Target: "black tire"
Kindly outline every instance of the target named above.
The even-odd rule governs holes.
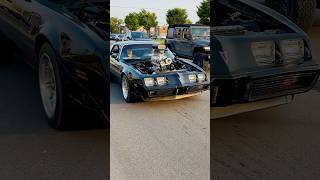
[[[305,31],[307,32],[312,26],[314,21],[315,12],[317,5],[317,0],[266,0],[266,5],[277,11],[281,13],[290,19],[299,26]]]
[[[8,66],[12,64],[14,59],[14,53],[13,46],[8,38],[1,34],[0,35],[0,53],[1,55],[0,66]]]
[[[124,99],[127,103],[133,103],[137,101],[137,97],[132,93],[130,85],[129,80],[126,75],[122,75],[121,80],[121,87],[122,95]],[[123,89],[123,81],[124,79],[127,83],[128,87],[128,94],[126,98],[125,96],[122,89]]]
[[[40,80],[40,66],[41,66],[40,62],[40,58],[45,54],[49,56],[53,68],[56,87],[56,106],[53,117],[49,117],[47,113],[45,113],[47,117],[48,121],[50,125],[51,126],[56,129],[63,129],[65,124],[66,118],[64,118],[65,114],[65,100],[64,95],[65,95],[62,81],[61,69],[62,69],[59,63],[58,64],[58,59],[56,54],[50,44],[46,43],[44,43],[41,48],[39,54],[39,84],[41,87]],[[42,99],[43,108],[44,106],[44,100]],[[40,93],[41,95],[41,91],[40,89]]]

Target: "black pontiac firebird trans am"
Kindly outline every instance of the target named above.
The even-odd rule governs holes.
[[[312,49],[310,41],[306,33],[285,17],[277,12],[263,5],[250,0],[213,0],[211,3],[213,17],[211,27],[211,55],[212,59],[211,66],[211,118],[218,118],[235,114],[274,106],[288,103],[292,101],[295,94],[303,93],[312,89],[317,81],[319,76],[319,67],[315,58],[312,54]]]
[[[204,70],[187,60],[176,58],[170,50],[164,46],[151,41],[126,41],[115,43],[110,49],[110,75],[116,80],[121,83],[122,95],[126,102],[133,102],[141,100],[147,101],[166,100],[179,99],[196,95],[204,91],[209,89],[209,79]]]
[[[0,0],[0,18],[1,50],[1,64],[10,59],[12,49],[7,45],[10,43],[17,47],[25,57],[26,61],[39,72],[39,80],[40,92],[44,109],[49,122],[54,128],[62,128],[67,119],[66,115],[70,107],[84,107],[99,112],[104,119],[108,122],[109,112],[109,69],[108,52],[109,46],[107,42],[109,28],[107,26],[109,18],[108,4],[107,0],[86,0],[86,1],[74,0]]]

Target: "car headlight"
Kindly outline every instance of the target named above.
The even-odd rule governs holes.
[[[154,78],[144,78],[144,80],[145,86],[150,87],[150,86],[154,86],[155,85],[155,81]]]
[[[280,47],[285,60],[290,59],[300,59],[304,58],[304,41],[301,39],[292,39],[290,40],[284,40],[280,42]]]
[[[206,77],[205,74],[198,74],[197,77],[198,77],[198,81],[201,82],[205,81]]]
[[[156,80],[157,81],[157,85],[162,86],[167,84],[167,79],[164,77],[157,77]]]
[[[197,76],[194,74],[189,74],[188,76],[190,83],[195,83],[197,80]]]
[[[205,52],[206,51],[210,51],[210,47],[204,47]]]
[[[272,41],[268,42],[255,42],[251,44],[252,51],[257,63],[269,63],[274,61],[275,59],[276,50],[275,49],[275,42],[271,42]]]

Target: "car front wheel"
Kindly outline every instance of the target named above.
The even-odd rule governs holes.
[[[50,125],[55,128],[59,129],[63,127],[63,92],[62,81],[60,73],[60,69],[58,64],[56,55],[52,47],[46,42],[42,47],[39,54],[39,81],[40,91],[43,107],[46,115],[48,119]]]
[[[121,85],[122,93],[123,97],[126,102],[131,103],[135,101],[135,98],[131,91],[131,90],[128,78],[126,77],[128,76],[123,75],[121,81]]]

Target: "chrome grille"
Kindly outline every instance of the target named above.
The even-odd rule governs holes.
[[[250,83],[249,88],[250,86],[249,97],[249,101],[254,101],[268,98],[281,96],[295,94],[302,93],[311,89],[315,81],[318,77],[318,73],[314,72],[307,72],[305,73],[301,73],[289,74],[277,76],[263,78],[254,80]]]

